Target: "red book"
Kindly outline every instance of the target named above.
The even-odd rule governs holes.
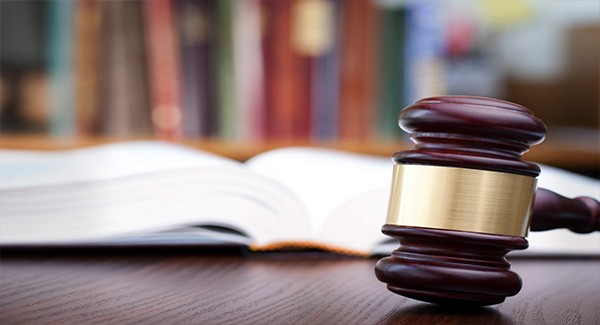
[[[310,62],[293,48],[292,37],[292,28],[293,20],[292,11],[295,1],[266,1],[264,4],[266,24],[264,51],[265,55],[266,102],[267,112],[267,136],[272,139],[280,139],[287,140],[297,138],[307,138],[309,133],[310,89],[308,81],[310,77],[309,66]]]
[[[182,133],[182,119],[180,95],[180,73],[179,69],[180,63],[176,33],[176,28],[174,24],[174,11],[169,0],[152,0],[143,2],[145,17],[146,40],[149,84],[150,88],[152,111],[152,120],[154,124],[156,135],[161,138],[174,139],[181,137]]]
[[[272,66],[273,54],[271,51],[271,44],[273,43],[274,31],[272,27],[271,28],[272,23],[273,9],[270,1],[266,0],[260,1],[261,29],[261,46],[262,58],[263,80],[263,106],[264,112],[262,117],[264,130],[263,130],[264,137],[271,137],[273,132],[271,125],[272,118],[271,117],[273,95],[272,97],[273,81]]]
[[[375,109],[373,100],[374,46],[373,42],[376,12],[372,1],[356,0],[348,0],[341,3],[341,58],[340,75],[339,126],[340,138],[357,140],[369,138],[375,118]]]

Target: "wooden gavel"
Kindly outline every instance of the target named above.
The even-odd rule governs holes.
[[[600,230],[600,203],[592,198],[584,197],[568,199],[545,189],[536,189],[536,178],[541,171],[538,165],[520,160],[530,146],[542,142],[546,133],[546,126],[525,107],[509,102],[487,98],[466,96],[443,96],[423,99],[402,110],[399,119],[400,128],[410,133],[415,146],[414,150],[394,153],[394,172],[387,220],[381,232],[399,240],[400,246],[390,256],[379,260],[375,268],[376,275],[392,292],[411,298],[433,303],[484,306],[503,302],[506,297],[517,294],[523,285],[520,277],[511,270],[505,255],[512,250],[527,249],[527,230],[538,231],[564,227],[578,233],[587,233]]]

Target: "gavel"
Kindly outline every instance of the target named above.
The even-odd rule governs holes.
[[[536,178],[540,172],[540,166],[520,159],[530,146],[543,142],[547,127],[525,107],[510,102],[482,97],[464,96],[441,96],[423,99],[403,109],[399,117],[399,126],[410,135],[416,147],[412,150],[395,153],[392,187],[387,220],[381,232],[398,240],[400,245],[391,255],[378,261],[375,268],[376,278],[385,283],[390,291],[414,299],[443,305],[481,306],[497,304],[518,293],[522,286],[521,277],[511,270],[505,255],[510,251],[527,249],[527,231],[539,231],[557,228],[567,228],[576,233],[587,233],[600,230],[600,202],[588,197],[569,199],[545,189],[536,189]]]

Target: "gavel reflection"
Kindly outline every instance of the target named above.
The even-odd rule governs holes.
[[[521,160],[521,155],[545,138],[546,126],[526,108],[509,102],[480,97],[460,96],[444,96],[424,99],[404,109],[400,114],[399,123],[402,129],[410,133],[415,146],[414,150],[395,153],[393,157],[395,164],[387,222],[382,229],[383,233],[399,240],[401,246],[389,256],[378,261],[375,270],[376,276],[393,292],[410,298],[439,304],[490,305],[503,302],[506,297],[517,294],[523,285],[520,277],[511,271],[505,255],[512,250],[520,250],[528,248],[526,237],[529,229],[535,231],[563,228],[579,233],[587,233],[600,230],[600,203],[592,198],[584,197],[568,199],[545,189],[536,189],[536,178],[540,172],[539,166]]]

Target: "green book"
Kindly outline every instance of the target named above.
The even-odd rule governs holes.
[[[74,60],[73,55],[73,16],[74,2],[71,0],[50,0],[47,5],[48,39],[47,47],[48,65],[48,69],[50,84],[50,117],[49,126],[50,134],[54,136],[74,136],[76,133],[76,127],[74,107],[74,75],[73,64]]]
[[[381,138],[390,140],[403,138],[403,134],[397,123],[399,111],[403,108],[404,98],[404,59],[405,21],[406,13],[404,7],[382,7],[379,14],[380,18],[379,27],[379,50],[378,99],[379,130],[378,134]]]
[[[232,139],[236,138],[238,125],[237,120],[235,90],[235,72],[233,52],[232,18],[233,12],[233,0],[223,0],[217,2],[217,29],[216,33],[217,53],[217,100],[217,116],[218,126],[217,135],[222,138],[228,139]]]

